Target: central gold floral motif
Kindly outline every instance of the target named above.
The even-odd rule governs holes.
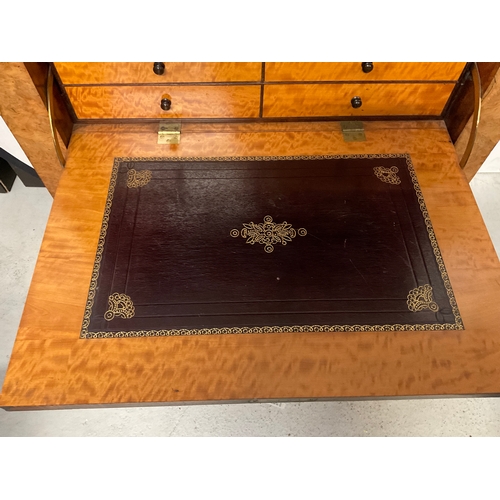
[[[235,238],[240,236],[246,239],[246,243],[254,245],[256,243],[263,244],[265,252],[270,253],[274,251],[274,245],[279,244],[285,245],[298,235],[306,237],[307,231],[303,228],[296,230],[291,225],[285,221],[281,223],[275,223],[270,215],[264,216],[263,223],[253,223],[255,222],[243,223],[243,230],[232,229],[230,235]]]

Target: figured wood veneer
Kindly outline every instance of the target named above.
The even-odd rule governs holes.
[[[458,79],[465,65],[463,62],[437,63],[421,62],[417,63],[399,62],[375,62],[373,71],[366,73],[362,71],[361,62],[330,63],[324,62],[266,62],[265,81],[362,81],[379,81],[390,80],[405,81],[442,80],[453,81]]]
[[[456,87],[447,104],[442,117],[448,129],[452,141],[456,143],[468,121],[473,114],[474,108],[474,86],[470,70],[462,76],[462,80]],[[485,97],[487,91],[500,67],[500,62],[477,62],[477,67],[480,75],[482,95]]]
[[[493,149],[500,140],[500,69],[483,98],[481,110],[480,120],[474,145],[471,155],[464,169],[465,176],[470,182],[478,171]],[[458,157],[461,158],[466,148],[472,128],[472,116],[458,138],[455,144]]]
[[[305,84],[283,85],[269,85],[264,87],[264,96],[263,117],[307,117],[346,116],[360,117],[364,116],[423,115],[430,115],[439,116],[443,109],[454,87],[454,84],[367,84]],[[362,106],[356,109],[351,106],[351,99],[356,96],[362,97]]]
[[[174,86],[170,87],[158,86],[104,86],[82,87],[67,87],[66,90],[79,119],[136,118],[155,118],[159,119],[182,118],[254,118],[259,116],[260,86]],[[168,97],[171,101],[171,110],[165,111],[159,106],[163,97]]]
[[[0,63],[0,114],[6,123],[50,193],[54,195],[63,169],[59,163],[54,147],[46,108],[30,76],[23,63]],[[65,146],[61,143],[64,152]]]
[[[2,408],[41,408],[77,405],[172,403],[195,401],[247,401],[258,399],[345,398],[393,396],[487,395],[500,393],[500,308],[500,264],[443,123],[423,122],[365,122],[366,142],[344,143],[338,123],[292,123],[288,124],[208,125],[184,124],[180,145],[164,146],[156,144],[156,124],[76,126],[67,163],[54,203],[0,398]],[[87,340],[79,337],[114,157],[131,157],[359,154],[410,153],[465,326],[465,331],[296,333]]]
[[[165,62],[165,71],[163,75],[156,75],[153,71],[153,62],[127,63],[116,63],[60,62],[54,64],[64,85],[81,84],[129,84],[142,83],[155,84],[171,82],[216,82],[261,81],[261,62],[239,62],[205,62],[201,63]]]

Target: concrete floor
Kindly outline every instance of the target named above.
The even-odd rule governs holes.
[[[12,412],[0,411],[0,436],[500,436],[500,399],[491,398],[459,399],[443,399],[407,400],[262,404],[204,405],[195,406]],[[17,179],[12,193],[0,195],[0,386],[3,381],[53,198],[42,188],[27,188]],[[497,251],[500,256],[500,148],[497,148],[497,156],[491,157],[474,179],[471,185]]]

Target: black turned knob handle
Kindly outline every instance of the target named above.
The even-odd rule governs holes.
[[[356,96],[351,99],[351,104],[353,108],[359,108],[362,106],[362,102],[361,97],[357,96]]]
[[[163,75],[165,71],[165,64],[162,62],[154,62],[153,68],[153,72],[157,75]]]
[[[171,108],[171,100],[167,98],[162,98],[161,103],[161,108],[166,111],[170,110]]]
[[[374,68],[373,62],[362,62],[361,66],[364,73],[370,73]]]

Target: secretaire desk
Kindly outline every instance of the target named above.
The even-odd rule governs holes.
[[[460,166],[443,114],[457,90],[466,63],[106,63],[56,63],[51,65],[73,124],[63,169],[0,398],[0,406],[8,410],[125,405],[392,397],[490,395],[500,394],[500,265],[473,196]],[[87,340],[79,338],[114,157],[216,157],[387,154],[410,153],[466,329],[457,331],[391,331],[205,335]],[[181,124],[180,144],[158,144],[159,120]],[[352,142],[342,134],[343,121],[363,120],[365,140]]]

